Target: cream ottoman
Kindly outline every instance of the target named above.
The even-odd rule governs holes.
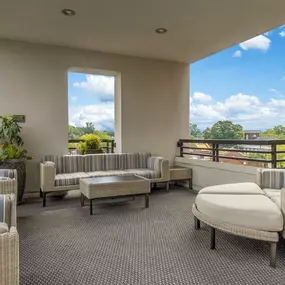
[[[211,227],[211,249],[215,249],[215,229],[236,235],[254,239],[266,241],[271,243],[271,252],[270,265],[275,268],[276,260],[276,247],[279,237],[278,233],[283,230],[283,217],[279,208],[271,199],[267,197],[262,189],[254,183],[235,183],[215,186],[202,189],[197,196],[192,209],[195,219],[195,228],[200,229],[200,220]]]

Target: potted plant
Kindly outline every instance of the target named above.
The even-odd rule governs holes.
[[[0,124],[0,140],[1,144],[0,149],[0,169],[17,169],[18,187],[18,202],[21,202],[24,192],[25,188],[26,174],[26,160],[32,159],[32,157],[27,155],[27,150],[23,148],[24,143],[20,135],[22,127],[15,121],[13,116],[2,116]]]
[[[103,151],[101,145],[101,139],[98,135],[92,134],[86,134],[80,137],[80,138],[82,141],[78,143],[77,148],[78,149],[80,154],[87,154],[102,153]]]

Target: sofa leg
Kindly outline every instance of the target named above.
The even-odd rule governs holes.
[[[43,193],[40,187],[40,198],[43,198]]]
[[[274,242],[270,244],[270,266],[274,268],[276,268],[276,258],[277,244],[278,243]]]
[[[169,184],[171,183],[167,182],[166,183],[166,192],[169,192]]]
[[[215,249],[215,228],[212,228],[211,226],[211,249]]]
[[[200,221],[195,215],[194,218],[195,229],[198,230],[200,229]]]
[[[145,207],[148,208],[149,206],[149,194],[145,194]]]
[[[43,195],[43,207],[46,207],[46,194],[48,194],[44,192],[42,193]]]

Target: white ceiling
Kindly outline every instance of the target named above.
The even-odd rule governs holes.
[[[278,26],[285,23],[285,0],[149,0],[2,0],[0,4],[0,38],[22,40],[32,42],[52,44],[121,54],[186,62],[192,62]],[[72,8],[78,13],[73,17],[67,17],[60,14],[63,8]],[[154,33],[155,28],[164,27],[170,31],[162,36]]]

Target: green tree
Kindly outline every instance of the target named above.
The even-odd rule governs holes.
[[[280,137],[283,137],[284,139],[285,135],[285,127],[282,125],[278,125],[274,127],[273,130],[276,135]]]
[[[202,131],[198,128],[197,124],[192,124],[191,122],[189,126],[190,132],[190,138],[202,138],[203,135]]]
[[[68,128],[68,138],[71,139],[77,139],[83,135],[84,133],[82,129],[78,127],[76,127],[69,125]]]
[[[235,124],[230,121],[218,121],[218,122],[214,124],[211,128],[207,128],[204,132],[204,138],[207,139],[242,139],[244,138],[244,134],[242,126],[238,124]]]
[[[95,131],[95,127],[93,123],[91,122],[86,122],[86,126],[81,128],[83,129],[82,130],[84,134],[93,134]]]

